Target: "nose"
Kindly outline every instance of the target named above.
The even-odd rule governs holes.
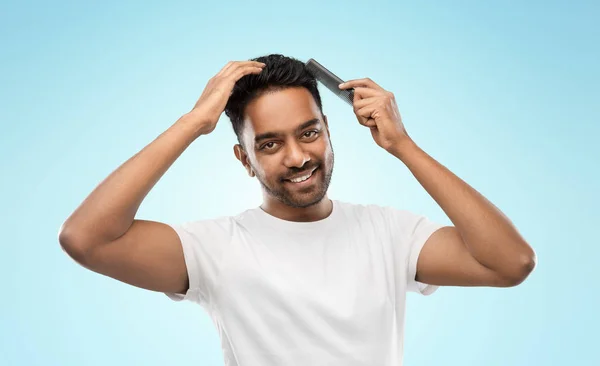
[[[294,167],[302,168],[306,162],[310,161],[310,158],[307,152],[302,149],[302,146],[295,142],[287,144],[286,149],[284,161],[284,165],[289,168]]]

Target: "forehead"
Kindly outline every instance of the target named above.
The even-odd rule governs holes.
[[[291,133],[300,125],[305,122],[312,119],[317,118],[321,119],[321,114],[317,105],[312,95],[306,88],[300,87],[295,87],[274,91],[270,91],[253,100],[246,106],[244,120],[244,125],[245,135],[252,139],[257,135],[270,132],[279,133]]]

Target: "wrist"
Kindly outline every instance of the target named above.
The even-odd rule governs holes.
[[[401,160],[405,159],[405,158],[419,149],[415,142],[407,135],[406,137],[399,141],[393,144],[388,150],[389,153]]]
[[[176,123],[192,133],[196,137],[197,137],[211,133],[207,129],[208,123],[205,121],[193,111],[189,111],[191,112],[186,113],[179,118]]]

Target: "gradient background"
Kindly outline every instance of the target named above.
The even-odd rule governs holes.
[[[482,193],[507,214],[538,253],[538,267],[522,285],[508,289],[444,287],[430,297],[408,295],[404,365],[598,365],[599,296],[597,292],[598,266],[599,146],[600,6],[591,2],[507,1],[493,4],[474,1],[400,3],[384,2],[218,2],[98,2],[94,5],[63,1],[53,4],[9,0],[0,7],[0,121],[2,249],[0,271],[3,292],[0,316],[0,365],[223,365],[220,343],[215,327],[203,309],[191,303],[175,303],[160,293],[143,290],[84,269],[63,253],[56,239],[60,225],[98,183],[192,108],[208,80],[230,60],[242,60],[270,53],[281,53],[303,60],[313,57],[344,79],[369,77],[395,93],[408,132],[423,149]],[[233,154],[234,134],[225,114],[214,132],[192,144],[151,191],[138,211],[138,218],[174,223],[238,213],[261,203],[260,184],[247,176]],[[355,203],[375,203],[413,210],[445,224],[450,222],[401,162],[378,147],[347,105],[320,86],[337,159],[329,197]]]

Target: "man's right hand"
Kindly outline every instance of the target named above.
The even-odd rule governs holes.
[[[261,72],[266,65],[264,63],[253,61],[231,61],[224,66],[216,75],[209,80],[202,94],[191,111],[186,116],[199,125],[199,133],[203,135],[209,134],[214,130],[219,119],[225,108],[234,86],[237,81],[244,76],[250,74],[257,74]]]
[[[207,134],[213,131],[221,114],[224,110],[236,82],[244,75],[261,72],[265,65],[255,61],[229,62],[213,79],[211,79],[193,109],[186,116],[182,124],[176,123],[120,166],[98,185],[62,225],[59,231],[59,242],[66,253],[86,268],[135,286],[157,291],[185,294],[190,287],[198,288],[199,283],[191,283],[180,237],[169,225],[158,222],[135,219],[138,208],[151,189],[173,163],[197,136],[197,133]]]

